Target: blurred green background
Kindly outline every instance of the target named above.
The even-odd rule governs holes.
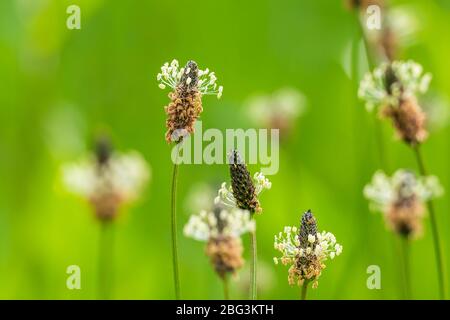
[[[319,289],[308,292],[310,299],[394,299],[402,297],[398,247],[395,237],[386,230],[381,214],[370,212],[361,190],[380,166],[375,140],[373,118],[356,98],[357,79],[351,79],[348,72],[349,56],[356,33],[354,14],[346,9],[341,1],[315,0],[205,1],[1,0],[0,8],[0,299],[93,299],[97,297],[96,279],[99,227],[88,205],[65,191],[61,183],[60,168],[63,163],[77,160],[90,149],[95,131],[107,128],[118,150],[139,150],[150,163],[153,172],[151,182],[141,200],[123,212],[115,227],[116,237],[114,299],[173,299],[169,209],[171,172],[170,149],[164,139],[164,106],[168,101],[167,92],[157,88],[156,75],[164,62],[177,58],[182,64],[190,58],[216,72],[225,92],[222,98],[204,97],[203,128],[247,128],[251,126],[242,107],[245,100],[254,93],[269,93],[287,85],[303,92],[308,100],[308,111],[297,120],[294,134],[282,144],[280,151],[280,171],[271,178],[274,187],[262,195],[263,215],[257,217],[259,256],[265,270],[260,272],[261,289],[258,297],[264,299],[298,299],[300,290],[287,284],[287,267],[273,265],[273,235],[287,225],[297,224],[302,212],[310,208],[315,212],[320,229],[333,232],[344,247],[343,254],[330,263],[319,281]],[[407,7],[419,26],[411,44],[401,49],[401,59],[415,59],[434,75],[430,90],[444,96],[450,93],[450,6],[448,1],[391,1],[393,9]],[[180,236],[182,297],[196,299],[222,299],[222,287],[204,254],[204,244]],[[424,236],[413,243],[411,250],[413,298],[438,298],[434,255],[429,223],[427,218]],[[179,198],[180,233],[190,214],[185,203],[193,187],[199,183],[228,181],[228,166],[186,165],[180,169]],[[438,176],[446,190],[450,190],[450,159],[449,126],[441,126],[433,131],[423,150],[429,171]],[[383,128],[389,175],[399,167],[416,169],[412,151],[394,139],[389,123],[384,123]],[[450,198],[446,196],[435,201],[448,273],[450,265]],[[82,290],[66,289],[66,267],[73,264],[81,266]],[[68,30],[66,9],[71,3],[81,6],[81,30]],[[368,290],[366,268],[370,265],[381,266],[382,290]],[[242,273],[232,285],[232,298],[247,297],[241,285],[247,277]],[[244,238],[248,259],[248,237]],[[363,63],[360,72],[368,70]],[[259,166],[250,166],[253,173]]]

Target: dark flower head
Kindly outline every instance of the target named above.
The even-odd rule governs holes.
[[[97,140],[95,146],[95,154],[99,165],[102,166],[106,165],[111,157],[113,150],[113,148],[111,142],[109,138],[105,136],[100,136]]]
[[[304,248],[308,247],[310,243],[309,244],[308,237],[309,235],[316,236],[317,232],[317,225],[316,220],[311,211],[312,210],[308,210],[308,211],[304,213],[301,219],[301,222],[299,231],[299,235],[300,247]]]
[[[198,66],[196,62],[192,60],[188,61],[184,69],[185,70],[181,76],[178,87],[182,90],[180,91],[188,92],[193,90],[197,90],[198,80],[199,82],[198,70],[199,72]]]
[[[393,69],[391,64],[388,64],[386,68],[384,75],[384,81],[385,89],[388,94],[388,95],[392,95],[395,89],[394,85],[395,86],[401,91],[402,91],[401,86],[401,84]]]
[[[233,150],[230,155],[230,168],[231,184],[234,197],[236,199],[236,203],[237,207],[241,209],[250,211],[251,213],[260,212],[261,210],[260,204],[257,196],[255,186],[250,174],[245,163],[242,160],[239,154],[236,150]]]
[[[222,183],[221,187],[218,192],[218,195],[215,199],[215,205],[220,204],[226,207],[238,208],[249,211],[251,214],[263,212],[258,199],[263,190],[271,188],[271,183],[261,172],[256,172],[252,179],[245,163],[242,159],[237,151],[234,150],[229,153],[229,164],[231,180],[231,185],[228,186],[226,182]]]

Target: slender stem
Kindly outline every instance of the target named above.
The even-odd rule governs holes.
[[[224,296],[224,300],[229,300],[229,279],[227,275],[226,274],[223,278],[223,286]]]
[[[387,164],[385,152],[384,141],[382,127],[380,119],[376,116],[374,119],[375,125],[374,123],[375,129],[375,135],[376,143],[378,148],[379,160],[380,165],[384,170],[388,170],[389,169]]]
[[[304,280],[302,287],[301,294],[301,300],[306,300],[307,290],[309,282],[310,281]]]
[[[446,291],[444,275],[444,268],[441,248],[440,241],[439,233],[437,223],[433,202],[429,201],[427,204],[432,228],[433,238],[436,258],[438,273],[439,286],[440,298],[445,300],[446,295]]]
[[[401,252],[403,265],[404,287],[404,291],[405,299],[411,299],[411,289],[410,278],[409,257],[409,241],[407,237],[403,236],[401,236]]]
[[[252,257],[250,271],[250,284],[251,282],[250,299],[252,300],[256,300],[257,298],[257,245],[256,230],[251,233],[251,247]]]
[[[434,245],[435,254],[437,266],[438,277],[440,298],[445,300],[446,294],[446,290],[444,274],[444,268],[441,247],[437,221],[433,202],[431,200],[427,202],[428,211],[429,212]],[[416,157],[420,172],[422,176],[426,176],[427,172],[425,166],[421,153],[419,145],[413,147]]]
[[[351,52],[351,74],[354,85],[356,90],[358,89],[359,81],[359,67],[360,61],[359,56],[360,40],[362,35],[363,37],[362,30],[359,29],[361,28],[356,28],[352,43]],[[358,101],[358,99],[355,94],[356,101]],[[358,26],[359,24],[359,19],[357,22]]]
[[[413,147],[413,149],[415,153],[416,158],[421,175],[425,176],[427,175],[427,171],[425,167],[423,159],[421,154],[419,145],[417,145]]]
[[[384,143],[382,127],[380,122],[375,116],[375,136],[377,148],[378,148],[379,160],[381,167],[387,170],[387,163],[386,159]],[[360,19],[359,12],[357,10],[356,16],[357,22],[361,37],[362,37],[368,66],[369,70],[373,70],[376,64],[375,59],[373,56],[371,47],[365,31]]]
[[[360,19],[359,12],[359,10],[356,14],[356,17],[359,30],[362,37],[366,54],[367,62],[370,70],[372,70],[375,66],[375,60],[372,54],[372,50],[371,50],[369,41],[367,37],[363,26]]]
[[[179,278],[178,255],[177,230],[176,205],[177,180],[178,176],[178,165],[175,161],[173,168],[172,184],[171,203],[171,228],[172,238],[173,272],[175,296],[178,301],[180,298],[180,287]]]
[[[98,282],[99,298],[105,300],[110,299],[112,291],[113,283],[113,252],[114,244],[112,222],[108,221],[102,221],[101,224],[99,239],[98,258],[99,258],[98,265]]]

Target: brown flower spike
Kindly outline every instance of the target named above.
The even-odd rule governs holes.
[[[366,100],[366,108],[370,111],[377,108],[382,117],[391,119],[393,125],[400,139],[409,145],[414,146],[420,144],[427,138],[428,134],[426,128],[426,115],[417,102],[417,95],[425,93],[427,91],[431,78],[431,74],[423,74],[423,70],[422,66],[412,61],[395,61],[388,64],[383,64],[372,72],[367,74],[361,82],[358,94],[360,98]]]
[[[94,207],[97,218],[102,221],[112,221],[117,215],[118,208],[122,201],[120,194],[114,190],[108,174],[111,156],[113,152],[112,146],[109,140],[104,137],[100,137],[97,142],[95,149],[97,174],[100,182],[98,192],[92,194],[89,200]]]
[[[382,111],[382,116],[386,117],[391,119],[393,124],[400,139],[401,139],[406,143],[414,146],[426,140],[428,133],[425,127],[426,121],[426,116],[425,114],[418,104],[415,97],[411,96],[401,100],[397,108],[390,105],[385,107]]]
[[[225,278],[226,274],[235,274],[237,270],[243,266],[244,262],[242,258],[243,249],[241,240],[238,238],[227,236],[219,236],[216,238],[212,238],[208,241],[205,252],[214,268],[216,272],[221,278]]]
[[[180,82],[174,91],[168,94],[171,101],[169,105],[165,107],[166,114],[169,116],[166,122],[167,131],[165,137],[167,142],[179,142],[185,135],[193,133],[195,123],[203,110],[202,106],[201,95],[198,91],[197,87],[198,81],[198,65],[193,61],[189,61],[186,66],[186,70],[189,70],[189,73],[183,73]]]
[[[161,73],[158,74],[157,79],[160,83],[159,88],[164,89],[168,86],[174,90],[169,95],[171,102],[165,107],[165,111],[168,117],[166,121],[166,125],[167,131],[165,135],[165,140],[169,143],[173,142],[178,143],[186,136],[194,132],[195,124],[203,110],[202,103],[202,95],[215,94],[219,99],[223,90],[222,86],[217,87],[215,74],[207,69],[205,70],[200,70],[196,62],[191,60],[182,68],[178,69],[178,61],[174,60],[170,65],[167,63],[162,66]]]
[[[68,190],[83,197],[91,204],[96,216],[100,221],[105,222],[114,220],[118,215],[120,207],[124,204],[134,201],[139,195],[150,177],[150,168],[141,155],[136,152],[132,152],[125,154],[119,153],[114,151],[108,138],[102,137],[96,142],[95,153],[85,160],[70,164],[63,165],[63,176],[65,185]]]
[[[408,170],[400,169],[395,172],[392,177],[389,177],[381,171],[376,172],[371,183],[364,188],[364,194],[366,198],[370,200],[370,208],[375,211],[379,211],[383,213],[387,225],[389,229],[404,237],[412,239],[419,237],[422,233],[423,229],[423,221],[426,211],[425,202],[441,195],[443,191],[441,186],[436,177],[432,176],[420,177]]]
[[[423,225],[422,221],[425,213],[425,208],[423,204],[416,195],[412,195],[406,198],[400,198],[389,206],[386,215],[386,220],[392,230],[401,235],[407,237],[416,237],[422,234]]]
[[[425,124],[426,118],[425,114],[419,106],[415,97],[411,95],[407,97],[404,93],[404,88],[391,66],[388,66],[385,73],[385,80],[386,90],[389,95],[393,95],[396,90],[399,92],[399,96],[398,105],[392,104],[387,104],[381,111],[382,116],[386,117],[391,119],[399,137],[406,143],[411,145],[415,145],[425,140],[428,134],[425,128]]]
[[[217,274],[223,279],[229,274],[232,275],[243,266],[244,261],[242,257],[243,252],[243,248],[240,236],[247,232],[253,232],[255,228],[255,222],[250,218],[250,212],[235,208],[229,210],[225,209],[220,206],[216,206],[212,212],[203,211],[197,215],[193,215],[184,229],[184,235],[198,240],[207,242],[205,252]]]

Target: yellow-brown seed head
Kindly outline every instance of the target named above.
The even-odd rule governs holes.
[[[410,196],[412,197],[402,199],[390,205],[386,214],[386,220],[390,228],[401,235],[410,238],[415,238],[421,235],[423,227],[422,223],[425,210],[423,203],[418,200],[416,196]]]
[[[391,119],[398,135],[405,143],[414,146],[424,141],[429,136],[425,126],[426,124],[426,115],[419,105],[414,97],[410,96],[401,100],[398,106],[387,106],[382,109],[382,115]]]
[[[168,143],[174,142],[177,143],[181,142],[184,137],[194,132],[195,123],[202,111],[202,96],[207,95],[215,95],[220,98],[223,92],[223,86],[218,86],[216,82],[217,78],[214,72],[210,72],[208,68],[204,70],[200,70],[196,62],[191,60],[183,67],[179,68],[178,60],[174,59],[170,64],[166,62],[161,68],[161,72],[157,74],[157,78],[159,89],[165,89],[168,87],[173,90],[169,95],[171,102],[164,108],[168,116],[166,123],[167,131],[165,137]]]
[[[169,105],[165,107],[166,114],[168,115],[166,122],[167,131],[165,136],[167,143],[175,142],[179,142],[186,136],[194,132],[195,123],[203,110],[202,106],[201,95],[198,91],[193,90],[185,91],[177,88],[175,91],[168,94],[171,101]]]
[[[167,131],[165,137],[168,143],[174,142],[178,143],[186,136],[194,132],[195,123],[203,110],[202,106],[201,95],[197,88],[198,82],[198,65],[193,61],[189,61],[186,65],[183,73],[174,91],[169,94],[169,97],[171,101],[169,105],[165,107],[166,114],[168,115],[166,122]]]
[[[207,244],[206,249],[206,254],[210,259],[210,261],[218,275],[223,278],[228,274],[233,274],[242,267],[244,262],[242,257],[243,249],[242,244],[240,238],[233,237],[227,236],[219,236],[215,238],[210,238]]]
[[[116,192],[112,186],[112,182],[109,176],[110,166],[110,161],[112,156],[113,150],[111,142],[107,136],[99,136],[95,144],[96,166],[97,175],[99,178],[97,192],[91,195],[89,201],[93,207],[97,218],[101,221],[111,221],[117,216],[118,210],[123,198]]]
[[[122,199],[118,193],[112,192],[107,192],[95,194],[89,199],[91,204],[94,208],[96,216],[100,221],[109,221],[113,220],[117,215],[119,206],[122,202]]]
[[[317,280],[320,276],[322,271],[325,267],[325,266],[315,255],[311,255],[307,257],[297,257],[296,262],[289,268],[288,277],[288,281],[290,285],[302,285],[304,281],[313,281],[313,287],[316,288],[318,284]]]

